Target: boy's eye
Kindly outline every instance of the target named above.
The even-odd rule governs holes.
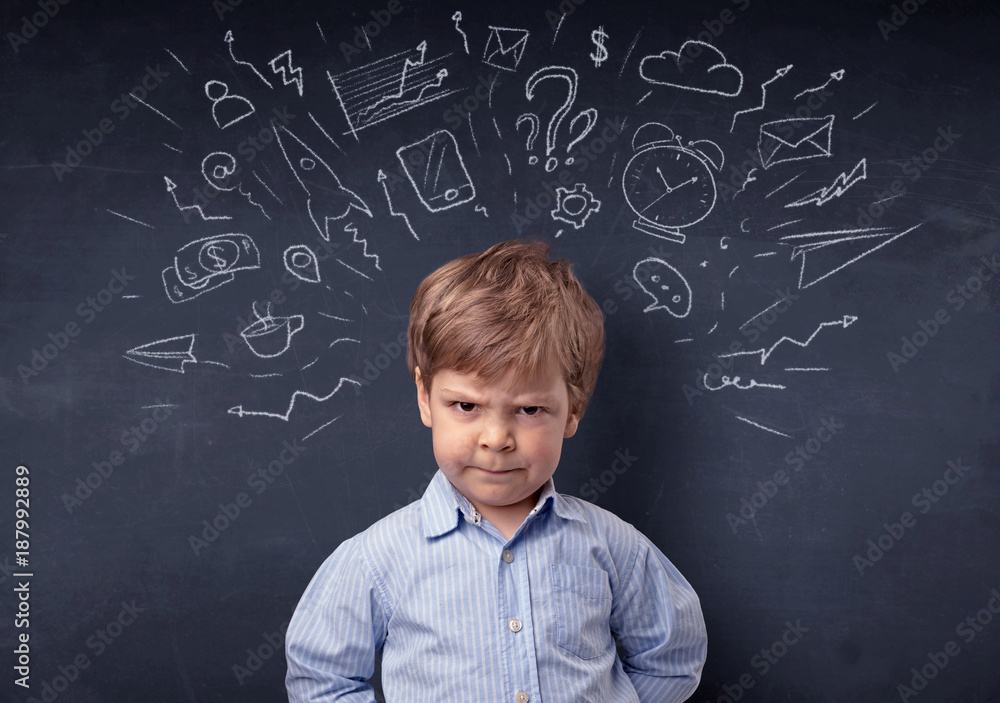
[[[476,408],[476,404],[468,402],[457,402],[456,405],[464,412],[472,412]]]
[[[532,416],[536,415],[541,414],[543,409],[539,406],[523,406],[522,411],[527,415]]]

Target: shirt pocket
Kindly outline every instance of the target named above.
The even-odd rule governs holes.
[[[552,563],[551,571],[557,642],[559,646],[584,659],[592,659],[613,648],[609,622],[612,600],[608,574],[603,570],[565,564]]]

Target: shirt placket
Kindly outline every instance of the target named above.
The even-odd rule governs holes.
[[[504,692],[504,700],[513,703],[537,703],[541,701],[535,653],[526,543],[523,529],[513,540],[503,545],[497,556],[498,570],[498,593],[497,601],[500,611],[497,615],[501,638],[505,643],[503,650],[508,659],[506,670],[511,674]]]

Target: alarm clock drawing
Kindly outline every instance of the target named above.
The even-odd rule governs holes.
[[[702,221],[710,214],[716,202],[717,190],[712,170],[720,171],[724,162],[724,156],[720,148],[713,142],[706,140],[684,143],[668,126],[658,123],[647,123],[638,128],[633,138],[634,155],[625,167],[623,178],[623,189],[626,200],[638,217],[633,223],[634,228],[644,233],[678,243],[684,243],[686,236],[680,230]]]

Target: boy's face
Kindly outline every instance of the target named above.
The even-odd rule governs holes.
[[[579,416],[570,410],[567,386],[554,363],[530,379],[507,376],[502,382],[490,385],[477,384],[478,376],[445,369],[436,373],[429,394],[423,386],[418,368],[415,373],[421,419],[425,425],[432,428],[434,454],[440,468],[453,485],[490,521],[509,519],[522,520],[535,505],[539,489],[554,474],[560,457],[562,440],[575,434]]]

